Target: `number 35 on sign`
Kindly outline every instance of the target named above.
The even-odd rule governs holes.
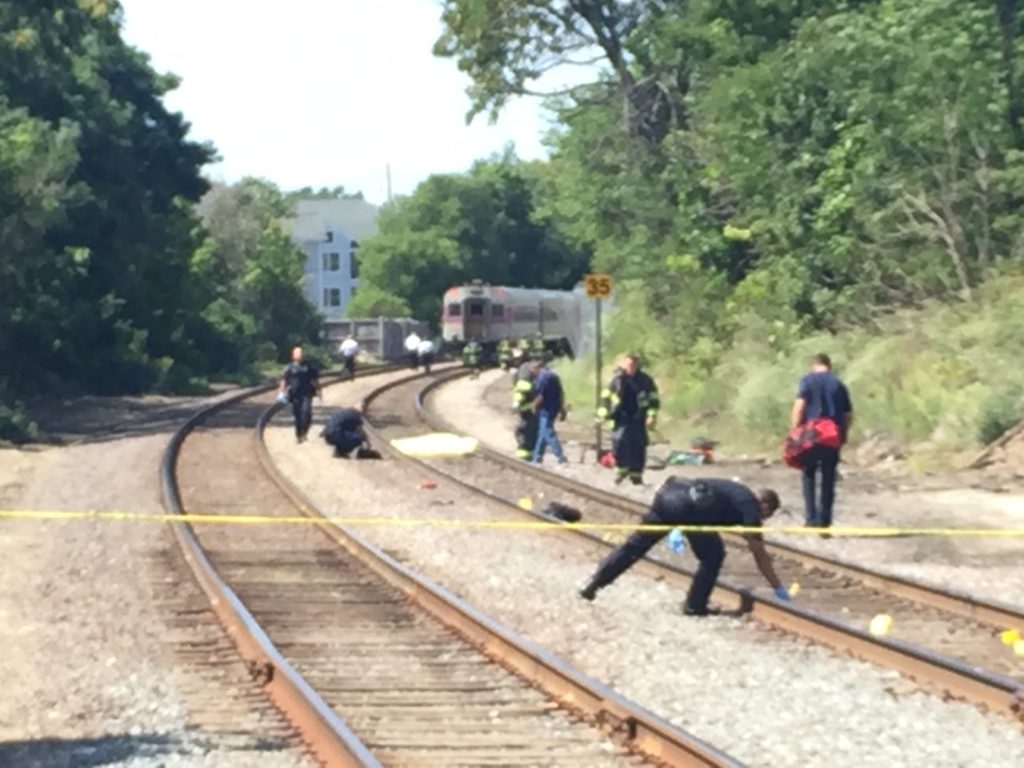
[[[585,274],[584,281],[586,293],[589,298],[596,299],[604,299],[609,297],[612,291],[613,281],[611,275],[602,273]]]

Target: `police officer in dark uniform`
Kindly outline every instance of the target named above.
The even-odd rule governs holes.
[[[686,480],[673,477],[666,481],[658,491],[642,522],[647,525],[713,525],[758,527],[779,508],[779,497],[773,490],[765,489],[756,495],[747,487],[737,482],[721,479]],[[683,614],[701,616],[718,613],[718,609],[707,605],[725,558],[725,548],[719,533],[685,532],[686,538],[700,564],[683,605]],[[635,531],[629,539],[606,558],[580,594],[585,600],[593,600],[598,590],[609,585],[644,556],[668,531]],[[790,596],[776,574],[760,534],[744,533],[748,546],[760,571],[771,585],[779,599],[789,600]]]
[[[339,409],[330,415],[321,434],[326,442],[334,448],[334,456],[348,458],[352,450],[363,451],[369,449],[369,442],[364,427],[364,423],[361,408],[357,406]]]
[[[284,370],[279,387],[279,396],[285,395],[292,406],[297,443],[304,442],[312,421],[312,398],[319,393],[319,370],[315,365],[304,360],[302,348],[298,346],[292,349],[291,362]]]
[[[658,391],[653,379],[640,369],[638,356],[628,353],[622,359],[609,386],[602,393],[602,401],[598,416],[611,422],[613,455],[616,463],[616,484],[620,483],[628,476],[633,484],[641,485],[649,438],[647,429],[655,425],[660,402]]]
[[[525,461],[530,461],[537,440],[538,426],[538,415],[533,407],[536,396],[534,389],[534,380],[539,366],[534,362],[530,362],[523,365],[517,373],[513,388],[513,405],[518,417],[515,433],[517,447],[516,456]]]

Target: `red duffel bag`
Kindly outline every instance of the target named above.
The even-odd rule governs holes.
[[[804,468],[804,458],[809,451],[818,446],[838,449],[841,445],[841,436],[838,425],[830,418],[818,418],[805,423],[791,430],[786,439],[783,448],[783,459],[789,466],[800,469]]]

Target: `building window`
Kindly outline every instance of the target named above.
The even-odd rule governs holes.
[[[340,254],[337,252],[323,253],[323,271],[340,271]]]
[[[325,241],[329,243],[333,242],[333,231],[328,230],[326,234],[326,238]]]
[[[339,288],[325,288],[323,302],[324,306],[329,307],[337,307],[341,305],[341,292]]]
[[[492,317],[497,318],[502,318],[504,315],[504,308],[503,304],[497,303],[492,304]]]
[[[352,280],[358,279],[358,273],[359,269],[358,264],[358,259],[354,250],[350,255],[350,271]]]
[[[474,303],[469,306],[471,316],[484,316],[484,309],[483,304],[479,303]]]
[[[451,317],[460,317],[462,313],[462,308],[460,304],[456,303],[448,303],[448,315]]]

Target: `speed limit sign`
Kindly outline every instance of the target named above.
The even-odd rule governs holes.
[[[613,282],[611,275],[603,273],[592,273],[585,275],[584,280],[586,293],[588,298],[597,299],[601,299],[608,298],[611,294]]]

